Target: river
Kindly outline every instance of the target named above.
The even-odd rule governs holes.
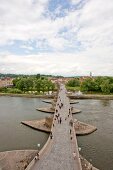
[[[41,99],[35,98],[13,97],[9,97],[1,96],[0,99],[0,151],[14,150],[31,149],[37,149],[37,143],[41,143],[41,149],[47,140],[48,136],[46,133],[34,130],[26,126],[20,124],[21,121],[26,120],[32,120],[42,118],[51,114],[49,114],[37,111],[36,110],[37,107],[47,106],[48,104],[42,102]],[[99,129],[98,130],[91,134],[86,136],[77,137],[78,139],[78,145],[82,148],[81,150],[81,154],[86,158],[92,162],[94,166],[95,166],[101,170],[113,170],[113,101],[111,100],[77,100],[80,102],[74,106],[82,111],[81,113],[74,115],[78,120],[91,124],[97,127]]]
[[[90,124],[91,124],[97,127],[97,131],[89,135],[85,136],[78,137],[78,143],[80,148],[81,146],[81,155],[82,155],[91,162],[93,163],[93,165],[101,170],[113,170],[113,100],[77,100],[80,102],[74,106],[82,111],[80,114],[73,115],[79,120]]]
[[[39,99],[38,98],[34,98],[14,97],[6,97],[2,96],[4,97],[0,97],[0,151],[14,150],[29,149],[37,149],[37,144],[41,144],[40,147],[41,149],[47,140],[48,136],[49,135],[43,132],[34,130],[26,126],[21,124],[20,122],[24,120],[32,120],[42,118],[50,114],[46,114],[42,112],[36,111],[37,106],[38,107],[40,107],[43,105],[48,105],[44,103]]]

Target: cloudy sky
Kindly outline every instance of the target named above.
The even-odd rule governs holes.
[[[49,74],[69,76],[80,75],[89,75],[90,70],[94,75],[113,75],[113,0],[0,0],[0,73],[14,73],[35,74],[39,73],[44,74]]]

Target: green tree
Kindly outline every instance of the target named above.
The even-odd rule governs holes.
[[[33,79],[31,78],[26,78],[25,80],[24,78],[25,91],[28,91],[33,89]]]
[[[13,85],[16,87],[17,82],[21,79],[20,78],[16,78],[14,79],[13,80]]]
[[[111,90],[111,86],[109,82],[109,80],[105,80],[101,85],[101,91],[106,94],[109,94]]]
[[[49,80],[47,80],[46,84],[48,93],[50,92],[48,91],[53,91],[55,88],[55,84],[54,84]]]
[[[94,91],[95,87],[95,81],[93,79],[89,78],[87,79],[85,79],[81,84],[81,88],[80,86],[81,91]]]
[[[28,91],[33,89],[33,80],[30,78],[21,78],[18,82],[17,80],[16,86],[17,88],[23,91]]]
[[[39,74],[37,74],[36,77],[36,79],[40,79],[41,75]]]
[[[113,93],[113,83],[111,83],[110,86],[110,92]]]
[[[41,89],[41,79],[39,79],[35,81],[35,86],[36,90],[40,93]]]
[[[72,79],[71,81],[70,79],[66,85],[72,87],[80,86],[80,81],[77,79]]]
[[[46,79],[42,79],[41,82],[41,90],[44,94],[45,91],[47,91],[47,80]]]
[[[16,84],[16,86],[19,90],[24,91],[25,89],[25,83],[23,78],[19,80]]]
[[[51,91],[52,82],[49,80],[47,80],[46,83],[46,85],[48,93],[49,94],[50,89]]]
[[[52,93],[55,89],[55,84],[53,83],[52,82],[51,87]]]

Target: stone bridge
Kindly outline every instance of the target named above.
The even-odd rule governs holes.
[[[80,159],[79,154],[76,136],[75,131],[73,125],[73,120],[71,110],[71,108],[68,97],[66,95],[66,90],[64,86],[65,85],[61,85],[59,92],[57,101],[56,106],[56,110],[54,116],[52,128],[51,130],[52,134],[52,140],[50,136],[48,140],[48,141],[44,148],[42,153],[40,153],[40,158],[39,160],[35,160],[34,158],[32,166],[29,165],[26,170],[82,170],[81,163]],[[60,115],[59,116],[57,119],[56,115]],[[63,105],[61,108],[61,103],[63,103]],[[61,117],[61,121],[60,123],[60,119]],[[70,109],[70,114],[69,112]]]

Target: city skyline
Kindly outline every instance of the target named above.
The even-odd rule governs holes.
[[[111,0],[106,1],[106,0],[58,0],[21,0],[17,1],[11,0],[0,0],[0,17],[1,15],[0,24],[0,73],[33,74],[38,74],[36,73],[45,74],[60,75],[64,76],[87,75],[91,72],[96,76],[100,75],[105,76],[103,75],[113,76],[113,8],[113,1]]]

